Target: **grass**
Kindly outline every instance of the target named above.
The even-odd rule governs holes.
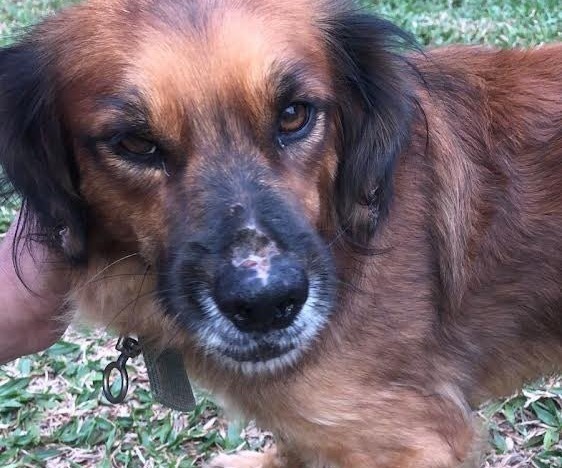
[[[148,387],[148,382],[142,361],[138,360],[129,367],[132,391],[125,406],[110,406],[100,395],[101,371],[110,360],[115,358],[114,341],[81,334],[70,330],[65,339],[39,355],[20,359],[0,369],[0,467],[23,466],[71,467],[86,466],[166,466],[189,467],[199,464],[209,452],[219,447],[229,451],[244,443],[239,430],[234,431],[225,425],[224,420],[219,418],[216,406],[205,396],[199,395],[196,409],[188,414],[180,414],[153,403]],[[261,436],[256,432],[256,441]]]
[[[131,362],[131,391],[124,406],[109,406],[101,395],[101,371],[116,355],[114,349],[115,339],[104,335],[69,330],[64,339],[43,353],[21,359],[0,368],[0,467],[72,467],[95,466],[151,467],[162,466],[187,467],[198,466],[217,450],[234,450],[241,447],[259,448],[271,443],[271,436],[250,425],[246,427],[238,422],[228,424],[220,411],[208,397],[199,393],[197,407],[193,413],[183,414],[168,410],[153,402],[148,389],[148,382],[141,357]],[[558,0],[531,1],[527,0],[489,1],[463,0],[396,0],[385,2],[373,2],[377,11],[414,33],[423,44],[443,44],[452,42],[487,43],[503,46],[537,44],[562,38],[562,11]],[[480,416],[489,423],[490,452],[484,465],[488,467],[525,467],[548,468],[562,467],[562,380],[552,378],[525,388],[522,393],[505,400],[491,402],[480,411]],[[0,0],[0,44],[10,43],[23,30],[41,16],[69,2],[62,0]],[[7,228],[17,208],[16,204],[0,207],[0,234]]]
[[[392,0],[363,2],[367,4],[374,4],[377,12],[394,21],[412,33],[424,44],[440,45],[450,43],[481,43],[494,44],[502,47],[535,45],[562,38],[562,11],[559,0],[429,0]]]
[[[0,45],[5,45],[13,41],[16,36],[21,33],[22,29],[32,24],[40,17],[57,9],[71,2],[68,0],[0,0]]]

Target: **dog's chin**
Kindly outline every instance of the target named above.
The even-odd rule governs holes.
[[[320,297],[313,284],[309,292],[309,296],[300,313],[289,327],[264,333],[243,332],[238,329],[221,313],[210,295],[203,295],[198,301],[204,313],[205,321],[200,324],[196,333],[197,342],[207,355],[211,357],[221,366],[225,367],[229,370],[249,375],[270,374],[278,373],[297,364],[307,350],[311,347],[319,333],[326,325],[330,310],[330,301],[326,301]]]

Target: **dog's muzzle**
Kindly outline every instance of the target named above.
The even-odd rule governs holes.
[[[172,226],[170,244],[175,248],[164,256],[168,260],[161,265],[160,296],[167,312],[192,338],[205,355],[212,356],[221,364],[250,373],[276,370],[295,362],[308,347],[326,324],[334,304],[335,290],[335,271],[332,257],[327,246],[302,214],[297,203],[261,182],[268,174],[249,165],[243,166],[230,171],[229,183],[218,185],[212,180],[224,180],[224,174],[211,173],[201,178],[204,189],[199,188],[186,196],[192,205],[206,206],[190,220],[189,214]]]

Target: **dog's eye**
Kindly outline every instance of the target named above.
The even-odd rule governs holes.
[[[122,150],[132,155],[149,156],[155,154],[157,150],[157,145],[151,141],[140,137],[132,136],[127,136],[119,140],[118,144],[118,149]]]
[[[278,139],[279,143],[282,147],[307,135],[312,127],[313,122],[314,122],[315,110],[313,106],[307,103],[301,102],[294,102],[282,111],[279,118],[278,131]]]
[[[282,134],[290,134],[298,132],[306,126],[310,119],[310,106],[305,103],[293,103],[282,111],[279,124],[279,129]]]
[[[283,133],[293,133],[302,129],[306,124],[309,118],[309,105],[302,103],[293,103],[282,111],[280,121],[280,131]]]
[[[162,160],[163,156],[161,149],[155,142],[147,138],[131,134],[117,135],[107,142],[110,148],[117,155],[133,164],[140,164],[144,166],[157,167],[163,164]]]

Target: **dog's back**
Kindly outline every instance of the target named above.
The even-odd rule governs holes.
[[[443,284],[440,299],[440,318],[443,322],[446,353],[461,353],[471,369],[465,376],[475,384],[471,398],[477,400],[489,391],[495,394],[510,391],[524,380],[559,367],[562,362],[562,44],[556,44],[532,50],[497,50],[478,47],[452,47],[434,50],[416,62],[424,81],[420,91],[420,103],[424,111],[412,146],[419,151],[421,147],[431,165],[430,218],[435,221],[431,229],[440,267],[439,281]]]

